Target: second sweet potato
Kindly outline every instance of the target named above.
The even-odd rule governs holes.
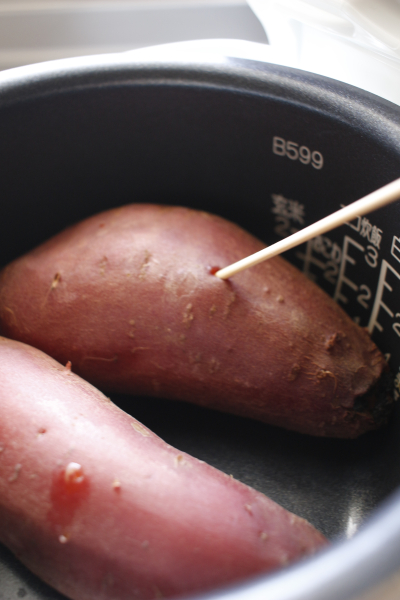
[[[170,446],[133,418],[119,409],[95,388],[38,350],[17,342],[0,338],[0,542],[8,546],[23,563],[45,581],[74,600],[144,600],[185,595],[206,590],[279,568],[314,552],[326,544],[325,538],[305,521],[288,512],[263,495],[206,464]]]

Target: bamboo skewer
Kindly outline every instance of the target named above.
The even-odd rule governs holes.
[[[243,270],[256,265],[264,261],[322,234],[348,222],[359,216],[364,215],[393,202],[400,198],[400,178],[377,190],[341,209],[284,239],[258,252],[219,270],[214,275],[221,279],[227,279]]]

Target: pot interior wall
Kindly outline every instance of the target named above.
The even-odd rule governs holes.
[[[331,112],[304,100],[297,102],[268,90],[255,91],[199,82],[158,82],[150,78],[148,83],[113,82],[100,86],[78,86],[0,106],[0,162],[2,170],[0,236],[0,262],[1,266],[68,225],[96,212],[135,201],[184,205],[213,212],[237,222],[269,244],[314,221],[397,177],[400,165],[400,133],[392,142],[379,134],[379,124],[367,129],[365,122],[336,110]],[[269,495],[290,510],[310,520],[331,539],[353,535],[372,510],[400,484],[399,416],[396,412],[388,427],[353,441],[315,439],[189,405],[155,399],[113,397],[116,402],[173,445],[208,462]],[[400,362],[396,302],[400,288],[400,210],[393,206],[348,225],[290,253],[289,259],[326,289],[362,326],[369,326],[376,342],[389,357],[395,375]],[[43,599],[58,595],[36,580],[2,550],[0,571],[7,575],[10,585]],[[381,103],[383,111],[395,115],[395,108]]]

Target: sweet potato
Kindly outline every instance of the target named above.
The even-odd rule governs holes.
[[[260,249],[263,244],[237,226],[218,217],[185,208],[147,205],[131,205],[100,214],[68,229],[4,269],[0,276],[0,334],[38,347],[64,364],[70,360],[76,372],[102,390],[180,399],[254,418],[308,434],[338,437],[354,437],[381,424],[391,401],[382,377],[387,367],[385,360],[366,332],[358,326],[322,291],[282,258],[271,259],[224,282],[212,275],[216,267],[227,265]]]
[[[141,599],[175,596],[207,589],[281,567],[324,546],[326,539],[304,520],[288,512],[263,495],[206,464],[171,447],[133,418],[119,409],[99,391],[45,354],[24,344],[0,338],[0,541],[6,545],[37,575],[70,598],[78,600]]]

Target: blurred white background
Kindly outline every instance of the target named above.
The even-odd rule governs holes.
[[[267,44],[267,38],[263,28],[245,0],[0,0],[0,70],[42,61],[75,56],[123,51],[160,44],[198,39],[239,39]]]

